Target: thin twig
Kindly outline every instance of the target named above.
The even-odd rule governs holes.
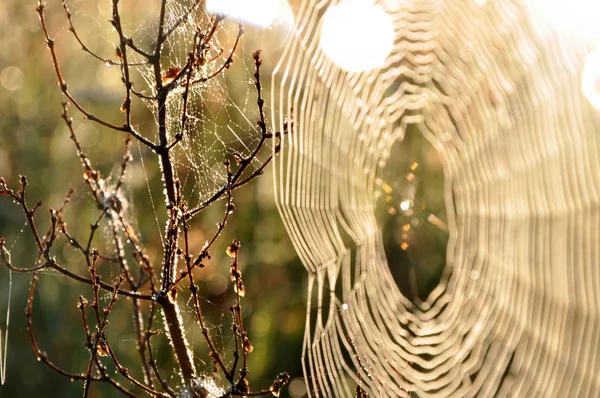
[[[140,142],[155,151],[157,146],[153,143],[141,135],[128,124],[120,126],[105,121],[95,116],[86,110],[70,93],[61,71],[55,49],[55,44],[54,40],[50,38],[47,28],[44,14],[45,2],[40,1],[36,8],[49,51],[50,51],[55,71],[59,84],[60,89],[72,104],[83,114],[86,119],[90,120],[113,130],[125,132],[130,134]]]

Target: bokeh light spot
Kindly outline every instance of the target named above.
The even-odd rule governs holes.
[[[24,81],[24,74],[21,69],[15,66],[9,66],[2,70],[0,74],[0,82],[2,86],[11,91],[16,91],[23,87]]]
[[[267,335],[272,325],[272,321],[271,317],[268,313],[264,312],[256,312],[252,318],[252,331],[254,336],[261,337]]]
[[[296,398],[300,398],[306,396],[306,388],[305,383],[303,378],[299,377],[298,378],[294,378],[291,382],[289,386],[289,393],[291,397]]]
[[[329,59],[339,67],[350,72],[360,72],[372,70],[382,66],[392,50],[394,39],[394,30],[391,18],[382,8],[367,0],[347,0],[328,9],[323,18],[320,42],[320,46]]]
[[[219,295],[224,293],[228,287],[228,283],[227,278],[223,275],[219,273],[214,273],[210,278],[208,282],[208,290],[211,294],[215,295]]]
[[[582,74],[581,89],[583,94],[594,108],[600,110],[600,47],[597,47],[593,52],[589,54],[586,60]]]

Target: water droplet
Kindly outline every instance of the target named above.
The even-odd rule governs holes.
[[[407,200],[400,202],[400,207],[403,211],[407,211],[411,206],[412,208],[413,202],[408,200]]]

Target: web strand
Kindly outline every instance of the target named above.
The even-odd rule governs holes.
[[[580,75],[586,56],[597,42],[573,42],[557,33],[522,1],[378,1],[393,18],[396,37],[392,53],[379,71],[349,74],[332,64],[318,47],[320,23],[326,4],[303,0],[295,18],[295,30],[289,37],[273,79],[272,103],[277,104],[272,116],[282,126],[289,109],[294,108],[296,134],[287,136],[275,164],[274,184],[277,206],[296,249],[309,274],[308,307],[303,354],[304,369],[312,396],[340,397],[355,394],[356,385],[376,397],[419,396],[586,396],[599,391],[600,351],[599,341],[600,311],[598,305],[600,229],[600,164],[599,119],[580,92]],[[375,217],[376,180],[386,166],[392,144],[403,139],[408,125],[416,125],[443,159],[449,238],[446,268],[439,286],[418,306],[402,295],[392,278],[383,247],[381,229]],[[351,244],[341,237],[351,236]]]
[[[6,378],[7,361],[8,353],[8,339],[10,320],[10,310],[12,294],[12,271],[9,270],[8,287],[8,295],[6,315],[6,321],[4,331],[0,328],[0,385],[4,385]]]

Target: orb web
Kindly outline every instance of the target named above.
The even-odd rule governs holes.
[[[532,2],[455,0],[376,1],[394,20],[394,48],[382,67],[362,73],[348,73],[332,63],[318,46],[324,12],[339,1],[302,1],[296,10],[294,32],[289,36],[272,80],[273,119],[281,127],[293,108],[295,132],[285,138],[274,168],[275,200],[295,247],[308,272],[308,300],[303,362],[307,386],[312,396],[340,397],[357,395],[357,388],[377,397],[418,396],[592,396],[600,392],[600,308],[600,279],[599,144],[600,117],[581,92],[581,78],[586,57],[600,42],[561,33]],[[449,234],[445,270],[438,286],[419,304],[402,295],[390,273],[375,212],[380,176],[386,168],[392,144],[402,141],[408,127],[416,127],[439,153],[444,173],[444,196]]]

